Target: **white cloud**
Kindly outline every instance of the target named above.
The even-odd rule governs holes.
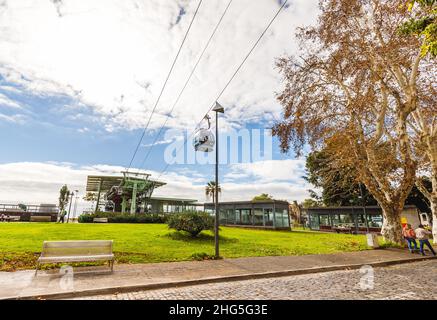
[[[19,124],[24,124],[26,121],[26,117],[22,115],[7,115],[0,113],[0,121],[4,121]]]
[[[0,73],[7,81],[21,85],[35,94],[67,94],[90,106],[104,119],[109,119],[106,129],[110,132],[119,128],[134,128],[144,126],[196,6],[197,1],[151,0],[63,0],[59,2],[26,0],[2,0],[0,25]],[[260,33],[278,8],[278,0],[240,0],[233,2],[215,39],[168,123],[172,127],[192,127],[204,114]],[[280,108],[274,97],[274,92],[280,88],[278,72],[274,69],[274,58],[288,52],[294,52],[296,47],[292,37],[295,27],[315,22],[318,0],[295,0],[279,17],[221,100],[222,104],[227,107],[226,117],[233,122],[257,121],[278,113]],[[151,124],[151,128],[157,128],[162,124],[195,61],[228,1],[212,0],[203,3],[181,56]],[[175,24],[178,18],[181,5],[186,11],[179,24]]]
[[[85,193],[87,175],[120,175],[125,168],[120,166],[103,165],[79,166],[69,163],[47,162],[18,162],[12,163],[0,164],[0,203],[25,203],[29,204],[50,203],[56,203],[62,185],[67,184],[70,190],[78,190],[81,198]],[[254,196],[263,193],[269,193],[277,199],[292,200],[303,200],[307,195],[307,186],[303,184],[282,181],[275,181],[270,177],[268,183],[260,176],[248,182],[222,182],[221,201],[248,200]],[[168,184],[155,191],[154,196],[178,197],[194,199],[202,202],[207,201],[204,190],[206,182],[205,178],[195,171],[181,168],[180,172],[169,172],[159,178]],[[263,170],[259,169],[259,164],[255,163],[253,171],[248,164],[242,173],[254,172],[254,176],[262,174]],[[91,205],[78,198],[78,213]],[[293,165],[288,164],[289,159],[275,164],[287,168],[293,168]],[[152,175],[152,179],[158,176],[157,172],[149,171]],[[135,168],[130,171],[135,172]],[[290,177],[294,176],[290,172]]]
[[[285,182],[303,183],[304,179],[301,178],[305,173],[305,159],[288,159],[286,160],[272,160],[260,161],[252,163],[240,163],[231,165],[231,172],[225,176],[226,179],[231,180],[245,178],[253,179],[257,182],[264,183],[276,182],[280,181]]]
[[[1,93],[0,94],[0,107],[7,107],[17,109],[22,109],[22,107],[15,101],[11,99],[5,95]]]

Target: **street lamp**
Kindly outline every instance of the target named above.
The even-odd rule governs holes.
[[[220,257],[219,252],[219,207],[218,194],[219,182],[218,176],[219,154],[219,141],[218,126],[219,128],[218,122],[219,116],[218,118],[219,113],[224,113],[224,108],[216,101],[215,107],[211,110],[216,113],[216,132],[215,136],[216,140],[216,152],[215,175],[215,230],[215,257],[218,258]]]
[[[78,197],[79,190],[75,190],[75,194],[76,194],[75,198],[75,202],[73,212],[73,218],[76,217],[77,203],[79,196]],[[67,220],[68,222],[68,219]]]
[[[75,192],[70,192],[69,197],[70,195],[70,200],[69,209],[67,217],[67,222],[68,224],[69,220],[71,209],[72,201],[74,193]]]
[[[359,184],[360,194],[359,198],[361,198],[361,202],[363,211],[364,217],[366,224],[367,233],[369,233],[369,227],[368,218],[366,212],[366,204],[363,193],[361,181]]]

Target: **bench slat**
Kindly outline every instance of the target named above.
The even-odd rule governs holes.
[[[115,255],[111,254],[107,254],[109,255],[79,256],[59,256],[41,257],[37,260],[40,262],[47,262],[45,263],[54,262],[77,262],[86,261],[109,260],[113,260]]]

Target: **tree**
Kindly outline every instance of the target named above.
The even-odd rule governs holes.
[[[205,188],[205,195],[210,198],[212,198],[214,204],[215,202],[215,193],[216,187],[215,181],[211,181],[209,182],[208,182],[206,187]],[[218,193],[221,193],[221,188],[219,184],[218,187]]]
[[[421,52],[423,56],[428,54],[434,58],[437,57],[437,0],[407,0],[408,9],[413,12],[414,16],[400,26],[400,32],[406,35],[410,35],[412,34],[417,36],[422,40],[421,48]]]
[[[284,119],[274,125],[273,134],[279,137],[283,153],[289,151],[291,145],[299,155],[307,143],[316,151],[328,147],[333,153],[336,166],[354,168],[357,174],[357,181],[363,183],[382,208],[384,219],[382,234],[387,241],[402,243],[400,216],[406,199],[414,184],[417,165],[410,142],[407,121],[421,100],[428,99],[431,95],[425,71],[421,69],[424,57],[420,53],[418,37],[398,37],[398,25],[412,16],[400,0],[328,0],[319,2],[321,11],[317,26],[301,29],[297,36],[304,54],[298,59],[294,57],[285,57],[278,60],[277,65],[284,78],[285,87],[277,98],[284,108]]]
[[[301,203],[301,205],[303,208],[320,207],[322,204],[320,202],[313,199],[308,199],[310,198],[306,199]]]
[[[59,212],[65,211],[64,210],[69,201],[69,198],[70,192],[67,186],[68,185],[63,185],[60,190],[59,203]]]
[[[311,152],[306,159],[306,168],[307,174],[304,178],[310,183],[314,185],[316,188],[321,189],[321,196],[318,196],[314,191],[310,190],[311,197],[316,201],[322,202],[326,206],[348,206],[352,205],[356,206],[369,205],[376,205],[377,202],[364,186],[357,182],[357,177],[356,172],[353,168],[345,167],[335,167],[336,162],[331,159],[329,150],[323,149],[324,150]],[[404,204],[410,204],[414,205],[422,212],[431,212],[429,202],[423,194],[417,187],[413,187]],[[430,190],[431,181],[426,181],[425,189]]]
[[[262,195],[255,196],[252,200],[253,201],[258,201],[273,200],[273,197],[268,194],[264,193],[260,194]]]
[[[354,169],[349,167],[336,167],[336,161],[332,160],[329,150],[324,149],[320,151],[314,151],[308,154],[306,158],[306,169],[307,175],[303,178],[315,187],[321,190],[321,197],[314,191],[309,189],[311,197],[316,201],[321,202],[326,206],[334,206],[367,205],[376,205],[376,201],[364,186],[357,182],[357,176]],[[361,197],[361,191],[363,193],[364,203]]]

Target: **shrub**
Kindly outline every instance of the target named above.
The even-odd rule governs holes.
[[[194,253],[191,255],[191,259],[194,260],[200,261],[207,260],[216,260],[216,257],[213,255],[208,254],[204,252],[199,252],[201,253]]]
[[[176,229],[178,231],[184,231],[189,233],[192,237],[196,237],[201,231],[206,230],[213,230],[214,226],[214,218],[205,212],[188,211],[181,213],[172,215],[168,217],[168,227],[172,229]]]
[[[108,223],[166,223],[166,216],[158,214],[140,214],[134,215],[109,212],[99,212],[94,214],[84,214],[79,216],[78,222],[83,223],[93,223],[93,218],[108,218]]]

